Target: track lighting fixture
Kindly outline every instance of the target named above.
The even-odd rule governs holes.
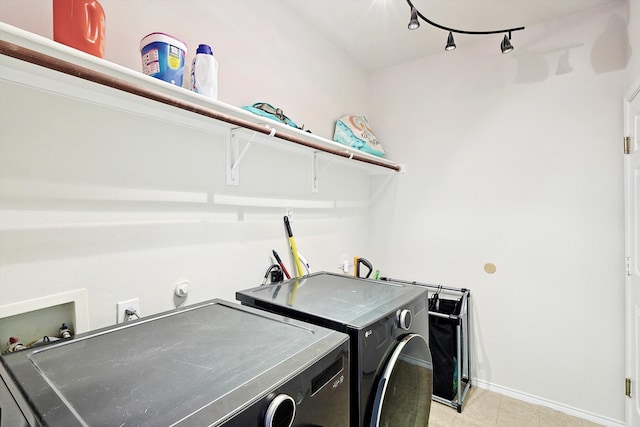
[[[501,44],[501,52],[504,54],[509,53],[514,50],[513,46],[510,42],[510,32],[508,38],[506,34],[505,35]]]
[[[417,11],[415,7],[411,7],[411,14],[410,21],[408,25],[408,29],[410,30],[414,30],[420,28],[420,24],[417,17]]]
[[[454,50],[456,47],[453,37],[453,33],[475,35],[505,34],[500,46],[502,54],[508,53],[514,50],[514,48],[510,41],[512,32],[524,30],[525,27],[518,27],[499,30],[483,31],[472,31],[460,30],[444,26],[431,21],[418,11],[411,1],[412,0],[406,0],[411,9],[410,21],[408,25],[408,30],[417,30],[420,26],[420,19],[435,27],[449,32],[445,49],[446,51]]]
[[[450,31],[448,35],[447,42],[445,49],[447,51],[454,50],[456,47],[453,36],[452,32]]]

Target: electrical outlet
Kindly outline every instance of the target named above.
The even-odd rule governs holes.
[[[117,303],[117,323],[122,323],[140,318],[141,316],[140,311],[139,298],[133,299]],[[127,310],[128,311],[136,314],[127,314]]]

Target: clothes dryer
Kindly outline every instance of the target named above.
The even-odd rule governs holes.
[[[11,383],[16,385],[27,406],[20,409],[29,412],[41,426],[207,426],[268,427],[349,426],[349,364],[348,335],[332,330],[220,300],[205,303],[81,335],[69,340],[5,355],[1,359]]]
[[[427,341],[429,335],[427,293],[425,288],[403,284],[361,279],[325,272],[320,272],[274,285],[257,287],[237,292],[235,297],[244,304],[350,334],[351,355],[351,426],[395,426],[410,427],[427,426],[431,403],[433,370]]]

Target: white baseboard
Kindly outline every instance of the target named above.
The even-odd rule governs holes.
[[[625,421],[616,420],[593,413],[579,409],[547,399],[536,396],[505,387],[493,384],[476,378],[472,378],[471,382],[473,386],[491,391],[526,402],[550,408],[566,414],[608,427],[626,427]]]

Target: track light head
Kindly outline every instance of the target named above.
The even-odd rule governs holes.
[[[501,50],[502,54],[506,54],[512,52],[514,49],[510,41],[510,37],[508,37],[505,33],[505,35],[501,43]]]
[[[447,41],[445,49],[446,51],[450,51],[456,49],[456,44],[455,44],[452,32],[450,31],[448,35]]]
[[[415,30],[419,28],[420,26],[419,19],[418,21],[417,11],[415,7],[411,7],[411,14],[410,21],[408,25],[408,29],[411,30]]]

